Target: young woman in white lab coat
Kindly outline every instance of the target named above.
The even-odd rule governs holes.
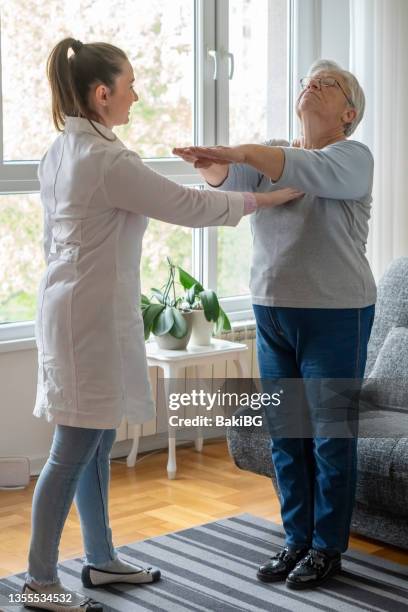
[[[41,198],[44,210],[44,245],[47,268],[39,288],[36,333],[38,349],[38,388],[34,414],[56,425],[49,458],[39,477],[33,496],[31,545],[24,592],[28,606],[41,608],[41,596],[52,594],[46,609],[101,610],[101,606],[94,601],[68,589],[59,580],[57,570],[58,548],[63,526],[74,498],[80,518],[86,558],[81,577],[85,587],[101,586],[115,582],[150,583],[160,579],[160,570],[128,563],[118,556],[113,545],[108,515],[109,456],[115,437],[115,431],[124,416],[130,424],[142,423],[155,416],[148,376],[141,312],[139,266],[143,236],[149,217],[189,227],[224,225],[236,226],[243,215],[260,206],[274,206],[297,197],[299,193],[289,189],[266,194],[246,194],[188,189],[174,183],[149,169],[135,152],[128,149],[115,135],[111,128],[128,122],[130,106],[139,99],[133,87],[134,73],[125,53],[116,47],[105,43],[85,44],[67,37],[55,46],[48,60],[47,71],[52,93],[52,109],[55,126],[61,132],[42,159],[39,168]]]

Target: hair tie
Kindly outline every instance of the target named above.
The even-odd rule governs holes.
[[[78,53],[83,46],[83,43],[79,40],[75,40],[71,45],[71,47],[76,55],[77,52]]]

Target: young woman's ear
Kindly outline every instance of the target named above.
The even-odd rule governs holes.
[[[108,99],[109,89],[106,85],[102,84],[100,84],[96,86],[94,94],[97,103],[103,105],[101,106],[106,106],[108,102]]]

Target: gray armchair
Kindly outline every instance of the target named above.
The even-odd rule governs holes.
[[[408,332],[408,256],[394,261],[385,273],[379,284],[375,318],[368,348],[368,356],[365,375],[366,381],[362,391],[362,400],[366,404],[374,401],[373,409],[381,412],[381,433],[371,437],[360,437],[358,441],[358,475],[356,499],[352,520],[351,530],[359,534],[408,549]],[[233,427],[227,430],[227,439],[230,453],[237,467],[270,477],[277,492],[276,478],[271,458],[269,435],[265,418],[263,428]],[[377,384],[381,378],[385,381],[393,379],[396,384]]]

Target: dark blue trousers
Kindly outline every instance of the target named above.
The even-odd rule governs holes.
[[[355,497],[357,469],[357,437],[274,437],[272,417],[266,411],[272,439],[272,458],[276,474],[281,504],[281,514],[286,536],[286,544],[291,548],[311,547],[329,552],[343,552],[347,549],[351,518]],[[368,343],[374,317],[374,306],[358,309],[327,309],[272,307],[253,305],[257,324],[257,352],[261,378],[269,380],[287,378],[305,379],[302,384],[307,385],[307,379],[363,379]],[[313,413],[313,394],[306,394],[310,409]]]

